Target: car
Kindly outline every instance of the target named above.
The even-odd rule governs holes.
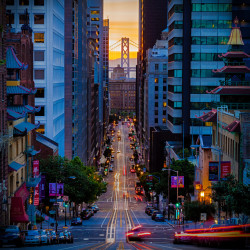
[[[73,236],[71,232],[70,231],[66,232],[68,233],[69,239],[69,243],[73,243],[74,239],[73,241]]]
[[[111,158],[110,162],[114,162],[114,158]]]
[[[113,172],[113,167],[112,164],[109,168],[109,172]]]
[[[82,220],[86,220],[90,218],[92,215],[91,211],[89,209],[86,209],[82,210],[82,212],[80,214]]]
[[[145,209],[145,213],[149,215],[151,209],[152,211],[153,207],[151,206],[147,206]]]
[[[150,238],[151,232],[146,231],[140,224],[139,226],[137,226],[128,231],[125,235],[126,235],[127,241],[131,241],[131,240],[135,241],[135,240],[139,241],[147,239],[149,236]]]
[[[59,239],[58,236],[55,231],[50,231],[52,238],[52,243],[58,244],[59,243]]]
[[[11,244],[18,246],[16,247],[20,247],[24,245],[25,239],[25,234],[22,232],[21,231],[19,227],[14,225],[10,225],[12,226],[6,226],[0,227],[0,246],[2,246],[4,244],[13,245]]]
[[[76,225],[82,225],[82,219],[80,217],[77,217],[73,218],[71,222],[71,226]]]
[[[41,243],[44,244],[51,244],[50,237],[49,238],[45,230],[39,230],[39,233],[41,237]]]
[[[130,170],[131,173],[135,173],[137,171],[135,169],[135,165],[131,165]]]
[[[45,230],[50,242],[50,244],[51,244],[55,243],[53,242],[53,238],[51,232],[52,231],[46,230]]]
[[[157,221],[165,222],[163,221],[165,221],[164,217],[161,213],[157,213],[155,216],[154,220]]]
[[[147,214],[151,216],[152,214],[155,210],[155,208],[151,208],[151,210],[150,208]]]
[[[117,153],[120,153],[121,152],[119,148],[117,151]]]
[[[59,239],[59,243],[66,243],[66,237],[64,233],[65,232],[59,232],[58,239]]]
[[[154,210],[151,215],[151,219],[154,220],[157,213],[158,215],[159,211],[160,210]]]
[[[65,239],[66,243],[73,243],[73,237],[70,231],[66,230],[64,231]]]
[[[41,236],[38,230],[27,230],[25,233],[25,242],[24,242],[26,245],[33,244],[41,245],[42,244],[41,237]]]
[[[93,208],[95,213],[98,211],[99,211],[99,207],[95,204],[93,204],[92,206],[92,210]]]

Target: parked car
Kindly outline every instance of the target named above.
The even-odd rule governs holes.
[[[53,244],[53,238],[51,232],[52,231],[46,230],[45,230],[50,242],[49,244]]]
[[[151,219],[154,220],[157,213],[158,215],[159,211],[160,210],[154,210],[151,214]]]
[[[113,167],[112,164],[109,168],[109,172],[113,172]]]
[[[76,225],[82,225],[82,219],[79,217],[75,217],[77,218],[73,218],[71,222],[71,226]]]
[[[71,232],[67,230],[65,230],[64,233],[66,238],[66,242],[69,243],[73,243],[73,236]]]
[[[98,210],[99,212],[99,207],[95,204],[94,203],[91,207],[94,211],[96,213]]]
[[[163,221],[165,221],[164,217],[161,213],[157,213],[155,216],[154,220],[157,221],[165,222]]]
[[[25,232],[25,244],[35,244],[40,245],[42,244],[41,240],[41,236],[38,230],[29,230]]]
[[[152,214],[155,210],[155,208],[150,208],[152,209],[149,209],[148,215],[151,216]]]
[[[41,243],[44,244],[51,244],[50,237],[49,238],[45,230],[39,230],[39,231],[41,238]]]
[[[149,215],[151,209],[152,211],[153,207],[151,206],[147,206],[145,209],[145,213]]]
[[[21,231],[19,227],[17,226],[11,225],[13,226],[6,226],[0,227],[0,247],[5,244],[12,245],[12,244],[18,246],[16,247],[20,247],[24,245],[25,238],[25,234],[22,232]]]
[[[91,208],[93,207],[89,208],[89,210],[91,214],[91,216],[94,216],[94,212],[95,213],[93,208]]]
[[[56,233],[55,231],[50,231],[52,238],[52,242],[56,244],[60,243],[59,242],[59,237]]]
[[[66,237],[64,233],[65,232],[59,232],[58,239],[59,237],[59,243],[66,243]]]
[[[89,209],[86,209],[82,210],[82,212],[80,214],[82,220],[86,220],[90,218],[92,215],[91,211]]]

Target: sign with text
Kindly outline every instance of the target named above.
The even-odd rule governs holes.
[[[221,162],[221,178],[223,179],[227,178],[225,177],[231,173],[231,162],[229,161],[225,161]]]
[[[41,180],[39,184],[41,186],[39,187],[40,193],[40,199],[44,199],[45,197],[45,187],[46,179],[45,175],[41,175]]]
[[[64,192],[64,183],[49,183],[49,196],[63,196]],[[57,192],[56,190],[57,188]]]
[[[171,176],[171,188],[177,188],[177,176]],[[184,188],[184,176],[178,176],[178,188]]]
[[[39,160],[34,160],[33,163],[33,177],[38,177],[39,175]],[[34,194],[34,205],[37,206],[39,205],[39,184],[35,187]]]
[[[216,161],[210,161],[209,164],[209,181],[218,181],[218,173],[219,163]]]

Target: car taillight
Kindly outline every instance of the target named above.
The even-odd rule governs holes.
[[[132,232],[128,233],[126,233],[126,236],[134,235],[134,233]]]
[[[149,232],[144,232],[142,233],[138,233],[138,237],[139,236],[151,235],[151,233]]]

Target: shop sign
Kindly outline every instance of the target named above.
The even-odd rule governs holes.
[[[177,188],[177,176],[171,176],[171,188]],[[184,188],[184,176],[178,176],[178,188]]]
[[[209,164],[209,181],[218,181],[218,169],[219,165],[218,161],[210,161]]]

